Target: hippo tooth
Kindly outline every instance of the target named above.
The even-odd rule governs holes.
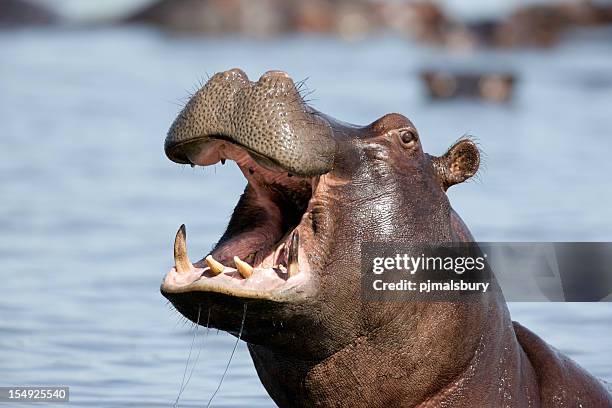
[[[208,265],[212,274],[217,275],[223,272],[225,266],[213,258],[212,255],[208,255],[205,259],[206,264]]]
[[[178,230],[175,238],[174,247],[174,254],[175,266],[178,273],[186,273],[190,272],[193,268],[193,266],[189,259],[187,254],[186,239],[186,231],[184,223]]]
[[[299,251],[299,233],[296,229],[292,235],[291,240],[288,257],[288,263],[287,270],[289,277],[295,276],[299,271],[298,255]]]
[[[246,262],[242,261],[239,257],[235,256],[233,257],[237,269],[241,276],[246,279],[250,277],[252,275],[253,271],[253,267]]]

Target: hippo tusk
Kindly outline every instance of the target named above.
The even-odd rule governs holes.
[[[253,267],[246,262],[242,261],[238,256],[234,256],[234,261],[237,269],[241,276],[246,279],[250,277],[252,275],[253,271]]]
[[[184,224],[179,227],[175,238],[174,249],[174,253],[175,267],[178,273],[188,273],[194,268],[188,257],[187,253],[186,240],[186,231]]]
[[[299,253],[299,231],[295,230],[291,238],[291,240],[288,257],[288,264],[287,268],[288,276],[291,277],[297,275],[299,271],[298,255]]]
[[[207,264],[210,269],[210,272],[215,275],[217,275],[223,272],[225,268],[225,266],[213,258],[212,255],[208,255],[205,259],[206,264]]]

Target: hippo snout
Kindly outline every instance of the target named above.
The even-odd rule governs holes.
[[[165,141],[165,152],[170,159],[179,163],[194,164],[197,159],[205,156],[206,147],[219,140],[229,141],[242,147],[258,162],[269,167],[279,167],[291,173],[308,176],[326,173],[331,169],[334,157],[335,145],[330,125],[325,118],[305,103],[295,83],[287,73],[280,71],[268,71],[256,82],[251,82],[245,73],[238,68],[215,74],[190,100],[172,124]]]

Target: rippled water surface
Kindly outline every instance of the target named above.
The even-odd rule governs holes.
[[[171,163],[164,157],[162,143],[166,130],[187,96],[207,74],[239,65],[254,79],[270,68],[287,70],[295,79],[309,78],[312,104],[325,113],[362,125],[390,111],[402,112],[415,121],[427,151],[439,155],[457,138],[467,133],[477,136],[486,154],[485,167],[477,181],[453,188],[449,193],[452,202],[479,240],[612,240],[612,191],[608,175],[612,174],[612,41],[608,32],[595,41],[576,40],[546,52],[529,51],[448,55],[397,39],[379,38],[354,43],[318,38],[294,38],[263,42],[228,38],[212,40],[166,36],[146,29],[116,29],[87,31],[65,30],[0,32],[0,274],[0,384],[69,384],[73,403],[79,406],[170,406],[177,394],[195,330],[163,300],[158,290],[162,276],[172,264],[171,244],[178,225],[187,223],[192,258],[205,253],[220,234],[245,183],[235,165],[193,169]],[[511,304],[513,316],[597,375],[612,380],[609,340],[612,336],[612,307],[608,304]],[[442,65],[498,67],[515,71],[519,78],[516,99],[506,107],[474,102],[429,103],[416,75],[422,67]],[[222,332],[198,330],[191,361],[200,355],[180,406],[204,406],[219,383],[235,340]],[[256,376],[245,345],[241,342],[213,406],[274,406]]]

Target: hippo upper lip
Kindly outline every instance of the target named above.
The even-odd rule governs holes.
[[[243,71],[235,68],[215,75],[191,98],[172,124],[165,141],[165,152],[171,160],[185,164],[189,163],[183,148],[195,141],[201,143],[211,138],[224,139],[241,146],[256,156],[275,164],[292,173],[307,176],[319,175],[327,172],[331,169],[336,147],[329,122],[304,102],[295,84],[287,74],[277,71],[268,71],[256,82],[251,82]]]
[[[169,159],[180,164],[188,164],[193,166],[197,164],[191,161],[186,151],[192,150],[187,147],[191,146],[196,147],[217,140],[226,141],[241,148],[249,154],[259,164],[271,169],[279,171],[284,170],[288,172],[292,170],[285,168],[273,158],[265,156],[234,140],[232,138],[221,135],[209,135],[207,136],[199,136],[188,140],[176,142],[167,140],[165,148],[166,154]],[[227,159],[223,157],[221,160],[225,161]]]
[[[191,163],[181,148],[186,145],[193,143],[197,143],[201,141],[206,140],[212,136],[199,136],[189,140],[181,141],[175,141],[166,139],[165,148],[165,152],[167,157],[171,160],[177,163],[182,164],[195,164]]]

